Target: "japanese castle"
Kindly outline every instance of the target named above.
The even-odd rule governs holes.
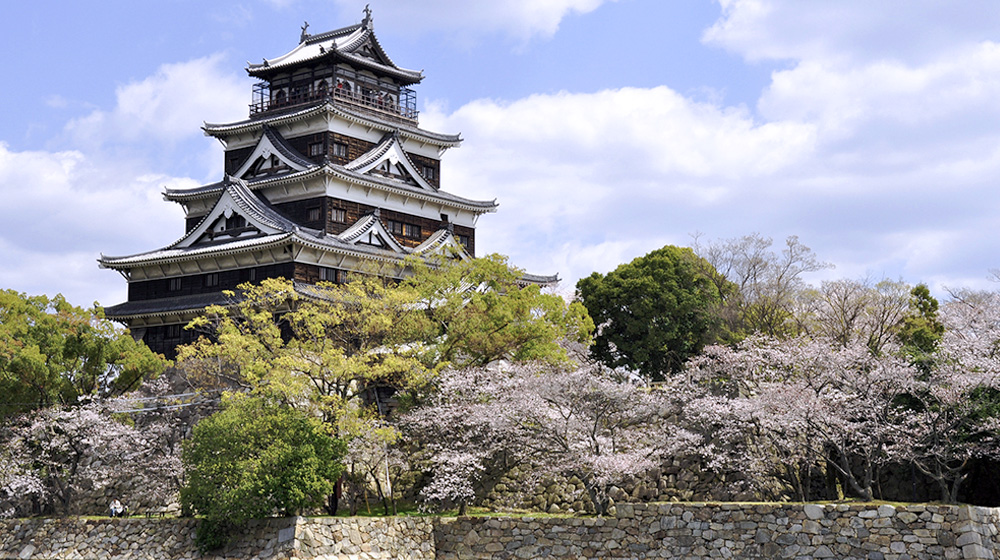
[[[445,150],[461,145],[460,135],[435,133],[419,127],[414,86],[423,80],[422,72],[399,68],[384,51],[373,31],[371,12],[367,9],[362,23],[319,34],[308,34],[304,25],[298,45],[288,53],[247,67],[248,74],[260,81],[254,85],[248,119],[237,122],[203,125],[204,133],[219,140],[225,147],[224,179],[193,189],[165,189],[164,199],[181,204],[186,214],[185,235],[165,248],[129,256],[100,256],[99,266],[120,272],[128,282],[128,302],[104,308],[107,317],[128,325],[133,335],[154,350],[173,358],[175,347],[197,336],[182,327],[209,305],[228,302],[222,291],[269,277],[286,277],[301,286],[323,281],[344,282],[347,273],[361,270],[398,278],[405,274],[404,258],[447,255],[470,259],[475,253],[475,228],[478,217],[497,210],[496,200],[471,200],[440,189],[440,161]],[[558,278],[527,275],[525,281],[547,284]]]

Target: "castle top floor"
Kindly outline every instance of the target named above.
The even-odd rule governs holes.
[[[299,44],[286,54],[255,64],[248,63],[247,74],[260,80],[254,87],[250,111],[251,119],[327,100],[369,113],[385,120],[416,126],[418,117],[415,92],[409,87],[423,80],[422,72],[402,68],[396,65],[384,51],[374,34],[371,13],[367,8],[362,23],[314,35],[307,33],[308,23],[303,26]]]

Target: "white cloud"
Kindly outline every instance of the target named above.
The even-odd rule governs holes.
[[[67,123],[65,143],[72,148],[57,152],[13,150],[0,142],[0,189],[5,201],[0,207],[0,249],[5,258],[0,280],[3,286],[30,293],[63,293],[74,304],[87,305],[96,300],[109,305],[125,300],[126,284],[115,272],[98,269],[96,260],[101,254],[124,255],[156,249],[174,241],[184,233],[183,213],[178,205],[161,200],[164,188],[192,188],[202,182],[156,170],[173,163],[182,168],[220,169],[222,157],[218,145],[203,138],[200,129],[205,116],[222,121],[244,118],[249,89],[243,80],[223,70],[224,60],[221,54],[185,62],[163,65],[154,75],[118,87],[115,107],[100,109]],[[194,148],[184,142],[200,142]],[[212,162],[205,159],[210,149]],[[161,160],[176,157],[179,162]]]
[[[961,2],[942,2],[935,0],[894,0],[873,2],[869,0],[824,0],[805,2],[798,0],[719,0],[724,15],[702,36],[706,42],[722,46],[751,60],[772,59],[859,61],[866,62],[886,59],[917,63],[944,55],[957,45],[995,39],[1000,28],[1000,12],[991,0],[969,0]]]
[[[853,65],[837,65],[811,60],[804,61],[792,69],[774,73],[772,82],[760,100],[758,108],[765,118],[816,123],[828,132],[851,134],[867,123],[876,122],[911,128],[928,126],[947,127],[952,123],[960,125],[958,132],[965,136],[969,119],[996,118],[1000,113],[1000,44],[984,42],[953,51],[959,55],[938,58],[921,65],[910,65],[895,61],[877,61]]]
[[[66,128],[76,145],[83,147],[98,145],[108,142],[174,142],[201,135],[200,128],[205,120],[223,122],[245,118],[249,94],[249,82],[226,69],[229,65],[223,55],[217,54],[185,62],[162,65],[154,75],[118,87],[116,91],[116,106],[111,111],[96,110],[85,116],[71,121]]]
[[[384,24],[395,32],[417,28],[425,32],[444,32],[467,39],[478,34],[500,33],[522,42],[537,37],[550,37],[557,31],[562,20],[569,16],[586,14],[613,0],[508,0],[501,2],[494,0],[426,0],[419,2],[408,0],[386,0],[374,6],[373,16],[380,27]],[[364,0],[335,0],[346,10],[359,13],[368,2]]]
[[[916,3],[911,14],[888,26],[896,10],[867,3],[800,3],[724,0],[725,14],[704,37],[751,58],[790,58],[795,64],[774,73],[753,114],[745,108],[698,102],[666,88],[625,89],[586,94],[538,95],[508,103],[480,99],[446,115],[439,109],[424,112],[423,124],[433,130],[462,131],[467,144],[445,158],[445,189],[479,198],[500,197],[500,214],[482,218],[477,236],[479,249],[509,253],[514,262],[538,273],[560,271],[569,284],[595,270],[602,272],[666,243],[689,245],[687,234],[699,231],[717,239],[758,231],[778,239],[796,233],[822,257],[838,265],[836,276],[885,276],[942,285],[983,284],[987,269],[996,265],[1000,244],[991,233],[1000,229],[1000,199],[994,186],[1000,174],[1000,77],[1000,45],[982,36],[997,27],[993,15],[977,20],[963,5],[956,13],[933,17],[940,4]],[[932,48],[913,38],[926,36]]]
[[[508,253],[517,265],[542,274],[560,271],[569,284],[601,267],[611,267],[667,243],[689,244],[688,234],[702,228],[696,218],[740,203],[755,186],[811,157],[815,136],[813,126],[791,122],[756,123],[746,111],[690,101],[664,86],[651,89],[624,89],[585,94],[537,95],[508,104],[485,100],[473,102],[448,115],[433,111],[422,114],[422,125],[432,130],[462,131],[467,140],[461,149],[447,155],[444,165],[445,188],[472,198],[500,198],[500,212],[481,218],[477,236],[480,251]]]
[[[0,285],[33,294],[62,292],[73,304],[88,305],[97,299],[108,305],[125,299],[125,283],[116,273],[98,270],[96,260],[101,253],[126,254],[148,250],[170,243],[183,233],[182,214],[177,206],[163,202],[160,194],[166,185],[174,188],[198,186],[193,180],[153,175],[134,175],[128,168],[94,162],[81,152],[14,152],[0,142],[0,189],[5,201],[0,207],[0,251],[4,256]]]

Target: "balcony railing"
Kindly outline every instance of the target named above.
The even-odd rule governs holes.
[[[254,86],[253,101],[250,105],[250,117],[267,112],[309,104],[329,99],[342,104],[358,108],[377,117],[393,122],[417,126],[419,113],[415,108],[415,98],[412,90],[408,88],[399,88],[399,102],[395,101],[392,95],[382,91],[365,89],[360,91],[337,87],[330,89],[286,88],[292,92],[287,94],[285,88],[272,93],[268,83],[259,83]]]

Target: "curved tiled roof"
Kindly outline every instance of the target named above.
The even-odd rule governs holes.
[[[171,246],[161,249],[133,255],[117,257],[106,256],[102,254],[98,261],[102,268],[125,269],[140,265],[146,265],[196,260],[205,256],[240,254],[286,243],[293,234],[288,232],[283,234],[262,236],[246,239],[237,239],[216,244],[193,247],[179,247]]]
[[[270,126],[264,126],[263,129],[266,136],[283,156],[296,164],[303,167],[309,168],[318,165],[308,159],[292,146],[288,142],[283,136],[278,133]]]
[[[407,138],[446,148],[459,146],[462,141],[460,134],[443,134],[431,132],[418,127],[389,121],[364,113],[347,109],[330,100],[322,100],[292,112],[266,115],[231,123],[204,123],[202,129],[206,135],[223,138],[235,134],[250,132],[260,129],[265,125],[280,125],[304,120],[325,112],[362,125],[384,132],[398,131],[401,137]]]
[[[390,248],[398,253],[404,253],[408,250],[399,243],[391,233],[386,230],[378,217],[372,214],[368,214],[360,219],[336,237],[345,242],[352,244],[357,244],[362,239],[364,235],[370,232],[377,232],[385,243],[389,244]]]
[[[418,255],[439,253],[447,247],[451,247],[458,251],[458,254],[463,260],[471,258],[464,246],[457,242],[453,232],[449,229],[440,229],[435,232],[426,240],[411,251]]]
[[[439,190],[435,192],[428,191],[422,188],[386,178],[359,173],[336,165],[329,165],[324,167],[332,175],[349,182],[364,186],[369,186],[430,202],[446,202],[455,207],[472,212],[480,213],[495,212],[499,205],[495,199],[491,201],[477,201],[455,195]]]
[[[366,173],[371,170],[374,165],[395,155],[405,169],[407,173],[411,175],[414,182],[423,189],[432,192],[436,192],[440,189],[426,180],[407,153],[403,150],[397,132],[386,133],[380,141],[370,150],[353,161],[342,166],[347,170],[360,173]],[[394,153],[387,157],[391,149]]]
[[[560,281],[558,274],[552,275],[542,275],[526,273],[522,273],[519,283],[524,284],[535,284],[543,286],[548,286],[556,284]]]
[[[260,64],[248,63],[246,71],[252,76],[262,78],[279,71],[326,58],[335,61],[339,59],[346,60],[358,65],[368,67],[376,71],[394,77],[405,85],[421,82],[423,78],[422,72],[402,68],[396,65],[386,53],[377,39],[370,23],[370,18],[363,23],[316,35],[305,35],[301,41],[294,49],[283,55],[270,59],[266,59]],[[376,59],[356,54],[357,49],[370,44],[373,49]]]
[[[263,202],[260,198],[253,194],[245,181],[233,177],[226,189],[232,198],[244,213],[258,223],[265,225],[284,232],[296,231],[302,228]]]
[[[220,292],[188,295],[146,300],[130,301],[103,308],[107,318],[119,321],[144,317],[152,317],[172,315],[185,312],[203,311],[205,307],[212,305],[231,305],[234,299]]]
[[[101,255],[99,262],[102,267],[117,268],[127,268],[126,265],[175,259],[188,260],[219,251],[234,253],[257,249],[285,239],[293,232],[305,231],[318,236],[320,231],[302,228],[267,205],[258,197],[251,192],[246,182],[236,178],[228,177],[222,188],[229,198],[220,196],[211,210],[190,230],[181,238],[162,249],[124,257],[114,257]],[[225,200],[231,200],[239,208],[241,213],[256,225],[274,230],[277,234],[261,235],[248,238],[238,238],[208,245],[192,245],[204,232],[204,225],[209,221],[218,217],[217,207]]]
[[[305,180],[327,172],[337,178],[362,186],[370,187],[429,202],[446,203],[457,208],[477,213],[495,212],[499,205],[495,199],[490,201],[480,201],[464,198],[441,190],[429,191],[420,187],[382,177],[365,174],[350,170],[340,165],[327,164],[317,167],[284,175],[273,176],[244,181],[250,190],[256,191],[268,186],[290,181]],[[164,198],[171,201],[184,201],[211,198],[224,190],[225,183],[215,183],[192,189],[168,189],[164,191]]]

